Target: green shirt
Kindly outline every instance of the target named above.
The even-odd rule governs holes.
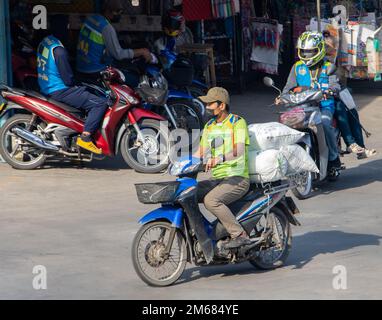
[[[214,120],[209,121],[206,125],[204,129],[200,144],[204,150],[209,149],[212,157],[218,157],[232,152],[234,144],[245,144],[245,153],[237,157],[234,160],[226,161],[217,165],[212,171],[213,177],[218,179],[227,177],[240,176],[247,178],[249,178],[248,162],[248,147],[250,142],[247,124],[245,120],[235,115],[231,114],[222,122],[218,123]],[[215,147],[212,145],[215,138]]]

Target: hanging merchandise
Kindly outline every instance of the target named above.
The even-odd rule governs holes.
[[[332,63],[335,64],[337,60],[339,49],[340,38],[339,33],[340,30],[337,21],[334,19],[322,19],[320,24],[322,33],[323,33],[325,41],[327,54],[326,55],[327,59]],[[307,26],[307,30],[312,31],[318,31],[318,23],[316,18],[311,18],[309,26]]]
[[[236,14],[236,10],[237,8],[234,3],[238,1],[228,0],[211,0],[212,14],[212,15],[215,19],[220,18],[227,18],[232,16]]]
[[[344,66],[361,67],[367,67],[367,51],[366,49],[367,39],[374,36],[375,28],[375,24],[367,24],[355,22],[349,22],[344,30],[343,29],[342,38],[340,44],[340,57],[339,61],[340,65]],[[360,74],[357,70],[356,74]]]
[[[207,0],[183,0],[183,14],[185,18],[187,21],[206,20],[212,19],[212,11],[211,2]]]
[[[367,46],[368,68],[368,73],[370,79],[371,77],[375,81],[381,81],[382,67],[382,56],[381,52],[382,46],[381,47],[382,41],[382,27],[380,27],[374,33],[373,37],[368,38],[366,48]]]
[[[241,0],[241,19],[243,38],[243,43],[242,47],[243,53],[243,59],[244,61],[243,66],[245,73],[249,70],[251,63],[250,59],[252,50],[252,35],[251,28],[252,4],[253,6],[252,0]]]
[[[278,74],[279,57],[280,39],[283,28],[283,26],[276,21],[278,20],[273,20],[262,18],[254,18],[252,22],[253,42],[251,60],[253,63],[253,69],[271,74]]]

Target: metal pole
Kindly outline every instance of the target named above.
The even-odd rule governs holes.
[[[12,85],[12,80],[11,59],[11,49],[9,19],[10,19],[9,12],[9,5],[8,0],[0,0],[0,82],[7,83],[8,85]]]
[[[321,32],[321,0],[317,0],[317,31],[320,32]]]

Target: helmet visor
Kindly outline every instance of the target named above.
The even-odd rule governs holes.
[[[300,59],[305,60],[310,60],[315,58],[319,53],[319,49],[317,48],[313,49],[299,49],[299,55]]]

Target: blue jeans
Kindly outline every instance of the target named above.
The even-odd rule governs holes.
[[[84,132],[88,132],[94,134],[98,129],[107,109],[109,106],[108,102],[108,98],[104,97],[99,97],[86,91],[86,87],[76,87],[78,86],[54,92],[50,95],[53,99],[79,109],[83,110],[87,113],[87,117],[85,123]]]
[[[337,101],[336,105],[335,114],[334,114],[338,122],[338,126],[344,141],[348,148],[351,144],[356,143],[365,149],[363,134],[362,133],[362,129],[360,125],[359,117],[358,113],[356,109],[348,110],[342,101]]]
[[[322,117],[321,117],[325,134],[326,141],[329,151],[329,161],[333,161],[337,159],[339,156],[338,147],[335,128],[332,126],[333,118],[333,114],[329,109],[323,108],[321,111]]]

